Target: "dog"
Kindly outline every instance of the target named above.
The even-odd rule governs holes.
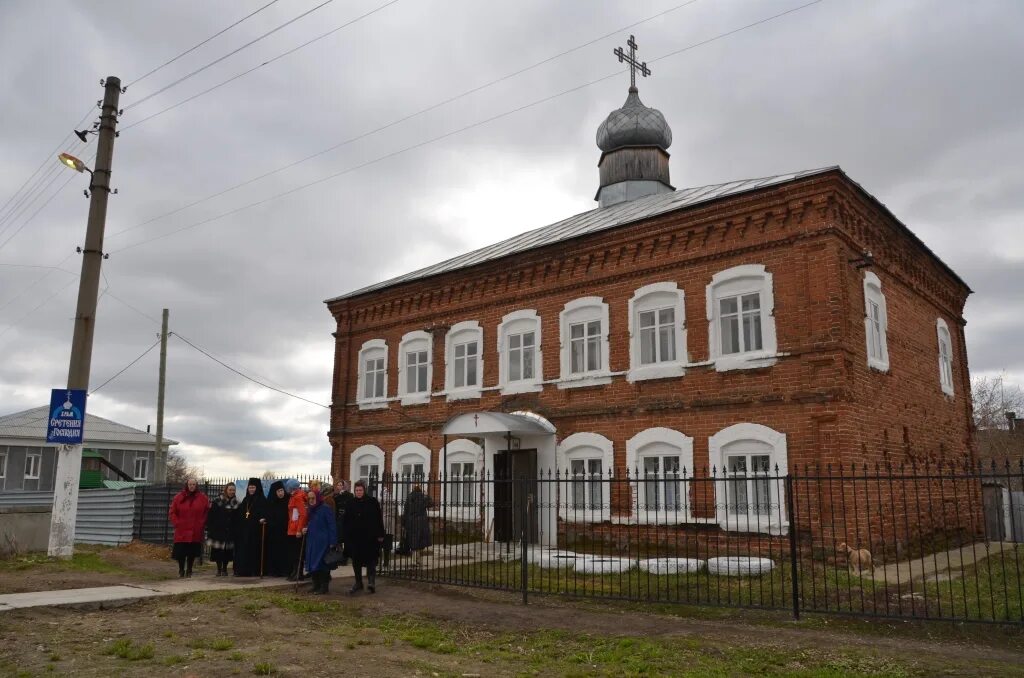
[[[837,550],[846,554],[848,567],[851,574],[858,574],[872,569],[872,556],[870,551],[865,548],[856,549],[847,545],[844,541],[838,545]]]

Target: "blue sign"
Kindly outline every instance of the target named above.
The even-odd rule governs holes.
[[[47,442],[71,445],[82,445],[86,404],[86,390],[52,389],[51,395],[49,423],[47,429]]]

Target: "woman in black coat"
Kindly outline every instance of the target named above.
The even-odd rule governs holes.
[[[272,577],[286,577],[290,574],[287,530],[288,524],[288,508],[289,498],[285,490],[284,481],[274,481],[270,488],[269,496],[265,505],[266,529],[265,561],[266,575]]]
[[[353,498],[348,502],[344,517],[345,555],[351,559],[356,582],[349,592],[353,594],[363,589],[362,568],[366,566],[369,592],[375,594],[375,571],[379,552],[385,533],[381,508],[377,500],[366,493],[366,483],[360,480],[355,483]]]
[[[431,546],[431,537],[428,513],[428,509],[433,505],[432,499],[423,492],[421,485],[417,483],[412,488],[405,502],[403,513],[403,526],[405,530],[405,545],[407,549],[415,554],[415,562],[417,566],[421,564],[422,551]]]
[[[237,509],[235,547],[235,575],[242,577],[260,576],[263,572],[263,541],[266,522],[266,502],[263,492],[261,479],[253,477],[249,479],[246,492]]]
[[[224,488],[220,496],[213,500],[207,518],[206,528],[207,536],[207,544],[211,550],[211,558],[217,565],[217,576],[227,576],[227,564],[233,560],[235,525],[237,514],[238,501],[236,497],[236,488],[234,483],[228,483]]]
[[[348,505],[354,495],[349,489],[349,482],[343,479],[339,479],[335,486],[335,493],[333,499],[335,506],[336,542],[338,546],[344,545],[344,519]],[[340,565],[344,566],[348,564],[348,557],[343,554],[343,558]]]

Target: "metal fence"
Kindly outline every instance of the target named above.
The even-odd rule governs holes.
[[[133,523],[133,513],[134,491],[131,487],[120,489],[80,489],[76,517],[75,542],[82,543],[117,546],[129,543],[134,536]],[[0,507],[18,507],[37,506],[49,508],[53,507],[53,492],[6,492],[0,494]]]
[[[387,531],[393,535],[394,552],[386,553],[381,569],[389,576],[427,582],[501,589],[520,592],[525,602],[532,594],[556,594],[650,602],[763,608],[850,615],[1024,624],[1024,546],[1011,540],[1020,530],[1012,523],[998,539],[988,529],[984,486],[1019,487],[1024,475],[1024,462],[983,467],[941,465],[801,467],[786,475],[748,458],[748,466],[698,471],[618,471],[608,474],[552,472],[533,478],[490,475],[422,480],[397,476],[382,479],[375,489],[382,502]],[[425,518],[406,515],[406,496],[419,483],[434,503]],[[1011,523],[1020,517],[1019,493],[1007,492],[999,511]],[[432,547],[409,553],[408,536],[416,537],[429,524]]]

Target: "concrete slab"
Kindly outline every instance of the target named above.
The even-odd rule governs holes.
[[[130,586],[101,587],[9,594],[0,596],[0,604],[6,609],[20,609],[32,607],[97,603],[108,601],[150,598],[161,594],[154,591]]]
[[[892,583],[908,583],[912,581],[942,581],[959,577],[964,568],[986,558],[997,556],[1004,551],[1013,549],[1016,545],[1009,542],[978,542],[947,551],[912,560],[893,563],[874,569],[871,576],[876,581]]]

